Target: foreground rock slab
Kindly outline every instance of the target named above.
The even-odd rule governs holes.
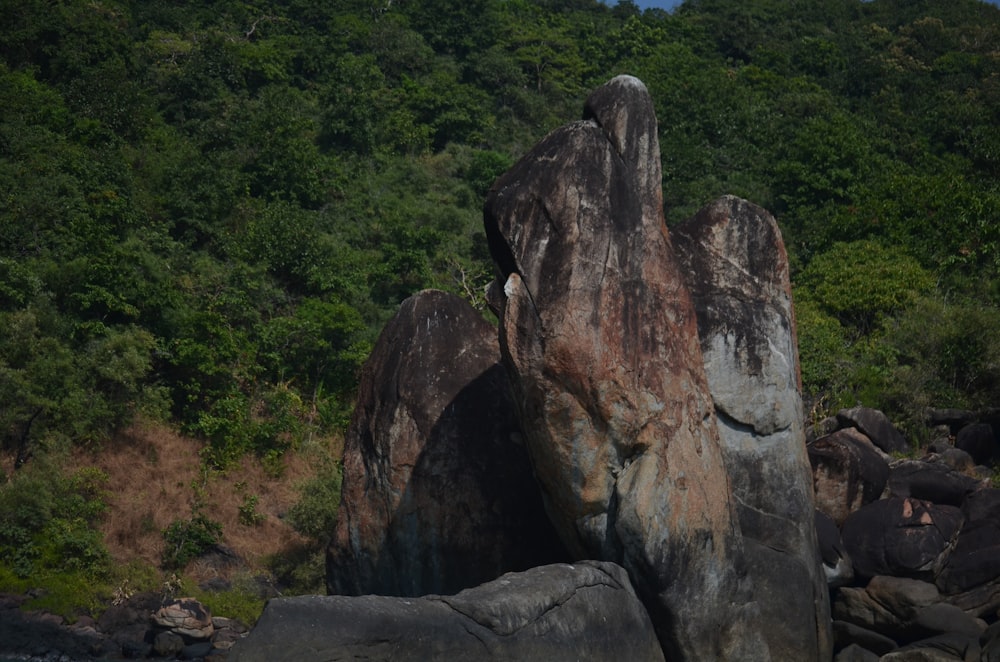
[[[550,517],[573,556],[620,562],[629,572],[649,611],[670,660],[770,659],[747,581],[742,541],[701,356],[694,307],[672,251],[663,216],[657,122],[648,91],[638,79],[621,75],[593,92],[585,104],[584,119],[553,131],[493,185],[484,209],[484,225],[498,274],[495,300],[500,316],[500,341],[529,449]]]
[[[449,596],[428,596],[414,599],[373,596],[306,596],[271,600],[250,635],[230,649],[230,662],[272,662],[279,659],[312,662],[349,659],[394,662],[517,660],[521,662],[595,661],[626,660],[631,662],[660,661],[664,659],[648,616],[633,590],[625,571],[612,563],[585,561],[573,565],[561,564],[538,567],[522,573],[510,573],[493,582]]]
[[[343,489],[337,527],[327,557],[327,585],[329,594],[417,596],[432,593],[452,593],[494,579],[502,574],[568,558],[544,512],[519,427],[493,327],[463,299],[441,291],[427,290],[408,298],[383,331],[363,371],[355,413],[345,439]]]

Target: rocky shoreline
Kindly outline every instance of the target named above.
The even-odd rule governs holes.
[[[162,597],[154,593],[141,593],[107,609],[97,620],[84,616],[71,624],[55,614],[21,609],[30,596],[0,593],[0,662],[24,661],[39,662],[85,662],[151,658],[166,660],[217,662],[227,659],[230,646],[248,632],[247,626],[233,619],[214,617],[196,601],[189,599],[163,601]]]

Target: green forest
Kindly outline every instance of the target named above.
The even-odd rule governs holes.
[[[633,74],[647,83],[659,118],[666,222],[678,223],[721,194],[740,195],[772,211],[781,226],[791,259],[805,397],[813,417],[858,403],[883,409],[919,442],[925,407],[1000,407],[1000,9],[977,0],[755,0],[688,0],[672,13],[592,0],[247,0],[140,2],[121,0],[0,0],[0,443],[22,468],[68,447],[98,447],[138,417],[163,423],[201,440],[205,470],[221,470],[248,454],[275,462],[311,437],[340,434],[350,416],[358,372],[382,326],[408,295],[429,286],[458,293],[486,314],[482,291],[493,276],[482,225],[482,200],[494,180],[549,131],[580,116],[587,92],[619,73]],[[13,488],[18,468],[0,478],[0,565],[24,575],[44,556],[23,551],[47,520]],[[88,553],[86,481],[77,476],[60,488],[81,528],[67,538]]]

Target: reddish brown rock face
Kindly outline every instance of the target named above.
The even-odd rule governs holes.
[[[655,118],[647,90],[637,79],[622,76],[595,91],[588,100],[584,119],[551,133],[494,185],[485,208],[486,229],[505,295],[501,303],[500,345],[511,377],[525,435],[549,514],[564,541],[575,556],[618,561],[629,571],[650,612],[669,659],[768,659],[745,581],[743,549],[700,352],[694,308],[672,252],[662,213],[660,161]]]
[[[442,292],[424,291],[406,300],[380,337],[363,372],[355,414],[345,440],[343,488],[338,522],[327,560],[327,582],[329,594],[417,596],[432,593],[453,593],[491,580],[506,572],[566,559],[566,555],[544,513],[509,393],[505,370],[500,363],[495,329],[462,299]]]

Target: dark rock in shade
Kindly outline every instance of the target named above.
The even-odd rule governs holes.
[[[393,662],[517,660],[521,662],[633,660],[639,662],[664,660],[647,612],[636,597],[625,570],[611,563],[584,561],[573,565],[557,564],[505,575],[499,579],[450,597],[434,596],[407,599],[376,596],[311,596],[271,599],[253,631],[230,650],[229,662],[270,662],[281,659],[309,662],[349,659]]]
[[[1000,608],[1000,577],[958,593],[946,594],[945,599],[949,604],[953,604],[972,616],[983,618],[994,617]]]
[[[979,660],[981,651],[977,637],[953,633],[949,633],[925,639],[904,646],[880,658],[880,662],[964,662],[970,660]]]
[[[962,511],[952,506],[937,505],[915,499],[893,497],[868,504],[848,517],[841,530],[844,545],[851,557],[856,575],[863,578],[884,575],[917,578],[930,578],[941,563],[962,523]]]
[[[889,473],[888,463],[865,436],[854,428],[846,428],[808,444],[807,450],[813,473],[816,508],[831,518],[840,527],[850,514],[865,505],[879,499],[885,487]]]
[[[879,655],[857,644],[851,644],[838,652],[834,658],[834,662],[878,662]]]
[[[982,489],[970,495],[966,500],[962,509],[965,521],[954,548],[937,577],[937,584],[945,594],[955,594],[971,590],[1000,578],[1000,489]]]
[[[977,478],[975,468],[976,464],[972,457],[966,452],[953,447],[946,447],[933,451],[937,454],[930,457],[928,461],[943,464],[960,473]]]
[[[992,624],[980,635],[981,655],[981,662],[1000,662],[1000,620]]]
[[[835,649],[840,649],[855,645],[876,654],[876,658],[893,650],[899,646],[893,639],[877,632],[852,623],[838,620],[833,620],[832,627]]]
[[[977,464],[989,464],[997,457],[997,439],[992,425],[985,423],[975,423],[964,427],[959,430],[955,442],[955,447],[969,453]]]
[[[983,481],[955,470],[943,462],[931,462],[920,460],[900,460],[893,462],[890,466],[888,485],[891,495],[898,497],[911,497],[941,505],[948,505],[959,507],[964,503],[966,496],[983,487]]]
[[[172,657],[178,654],[184,649],[185,645],[184,639],[178,634],[164,630],[156,635],[152,644],[153,650],[158,657]]]
[[[383,331],[362,373],[355,413],[345,440],[343,487],[337,529],[327,557],[327,586],[330,594],[422,595],[429,593],[451,593],[495,578],[501,574],[567,558],[546,516],[510,398],[505,370],[500,363],[495,329],[461,298],[438,291],[423,291],[406,300]]]
[[[897,641],[910,641],[927,633],[915,627],[913,623],[920,611],[941,602],[941,595],[933,584],[913,579],[885,576],[873,577],[866,588],[848,587],[837,591],[832,610],[835,619],[890,637]]]
[[[923,608],[917,613],[912,622],[914,628],[925,632],[927,637],[951,632],[974,637],[979,637],[985,629],[985,624],[954,605],[946,603],[938,603]]]
[[[909,447],[905,439],[884,413],[878,410],[866,407],[856,407],[839,411],[837,417],[842,427],[855,427],[868,437],[873,444],[887,453],[908,451]]]
[[[817,509],[815,515],[815,520],[818,544],[821,559],[827,584],[831,588],[850,584],[854,577],[853,566],[849,555],[843,545],[839,529],[832,519]]]
[[[700,350],[694,309],[669,243],[663,216],[658,132],[651,97],[642,82],[621,75],[595,91],[586,102],[584,119],[551,132],[493,185],[484,208],[484,226],[500,280],[500,338],[528,445],[551,519],[574,557],[619,561],[629,572],[650,613],[668,657],[691,660],[767,658],[746,574],[743,544],[728,481]]]
[[[977,421],[977,416],[975,412],[960,409],[950,408],[929,408],[926,412],[926,420],[928,425],[932,427],[942,425],[947,426],[953,434],[957,433],[961,428]]]
[[[751,578],[762,614],[761,626],[773,659],[826,659],[832,654],[827,583],[818,558],[813,503],[812,474],[806,448],[796,335],[787,255],[777,223],[767,211],[735,196],[725,196],[704,207],[693,217],[672,229],[673,247],[694,304],[705,371],[716,414],[725,462],[737,506]]]

